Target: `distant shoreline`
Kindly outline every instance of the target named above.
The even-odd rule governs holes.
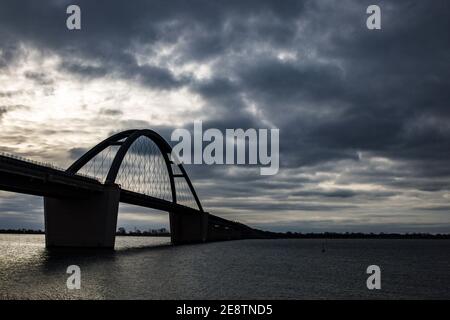
[[[450,239],[450,234],[440,234],[418,233],[406,233],[402,234],[398,233],[334,233],[330,232],[320,233],[295,233],[291,232],[281,233],[267,232],[268,238],[275,239]],[[150,237],[170,237],[170,233],[159,233],[157,234],[145,232],[127,232],[129,233],[117,232],[116,236],[127,236]],[[45,234],[45,232],[41,230],[19,229],[0,229],[0,234],[27,234],[32,235],[41,234]]]
[[[170,233],[166,232],[157,233],[143,232],[129,232],[125,233],[121,232],[116,232],[116,236],[130,236],[151,237],[170,237]],[[41,230],[21,229],[11,229],[3,230],[5,229],[0,229],[0,234],[17,234],[19,235],[23,234],[32,235],[36,235],[45,234],[45,232]]]

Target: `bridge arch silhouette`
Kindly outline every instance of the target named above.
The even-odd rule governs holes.
[[[240,223],[224,219],[204,211],[193,185],[183,165],[172,162],[170,158],[172,148],[157,132],[147,129],[135,129],[117,133],[99,143],[80,157],[68,169],[63,170],[8,155],[0,155],[0,189],[10,191],[43,196],[46,240],[46,247],[79,247],[114,248],[119,202],[166,211],[169,216],[172,243],[176,244],[249,238],[265,238],[269,234]]]
[[[141,137],[145,137],[155,144],[160,152],[160,155],[167,170],[168,180],[170,183],[171,198],[173,203],[177,203],[177,189],[177,184],[174,182],[178,179],[184,179],[194,199],[198,209],[203,213],[203,208],[190,179],[182,165],[173,163],[170,159],[170,155],[172,151],[171,146],[166,142],[164,138],[154,131],[148,129],[136,130],[138,129],[120,132],[104,140],[84,154],[67,169],[67,172],[74,174],[78,173],[81,169],[108,147],[119,146],[118,150],[115,154],[105,180],[105,184],[112,184],[116,183],[117,177],[126,155],[130,152],[131,148]],[[181,173],[174,174],[175,168]],[[149,183],[147,180],[143,183]]]

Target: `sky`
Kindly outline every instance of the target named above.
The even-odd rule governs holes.
[[[214,214],[267,230],[307,232],[450,232],[450,42],[449,1],[416,1],[327,1],[269,1],[263,0],[191,1],[64,1],[0,0],[0,151],[67,167],[85,151],[113,133],[132,128],[150,128],[169,138],[175,128],[192,128],[194,120],[202,120],[204,128],[278,128],[280,132],[280,171],[274,176],[261,176],[257,168],[245,166],[191,165],[186,167],[205,209]],[[43,228],[43,202],[41,198],[0,191],[0,228]],[[145,228],[168,224],[167,214],[150,212],[146,209],[122,205],[119,214],[119,226]],[[66,8],[71,3],[81,7],[81,30],[70,31],[66,27]],[[381,30],[368,30],[366,9],[372,3],[381,7]]]

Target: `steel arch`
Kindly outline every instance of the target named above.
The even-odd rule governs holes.
[[[170,160],[169,155],[172,151],[172,148],[163,137],[153,130],[147,129],[134,129],[117,133],[101,142],[88,151],[72,164],[66,171],[67,173],[75,174],[85,165],[97,155],[110,146],[120,146],[120,147],[115,156],[106,178],[105,184],[114,184],[116,180],[122,162],[129,149],[136,140],[141,137],[146,137],[156,144],[163,156],[168,172],[172,195],[172,202],[177,205],[177,198],[175,182],[175,177],[171,165],[175,164]],[[181,164],[177,164],[182,174],[182,178],[184,178],[191,192],[200,211],[204,213],[203,208],[192,184],[184,168]]]

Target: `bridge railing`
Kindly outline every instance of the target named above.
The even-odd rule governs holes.
[[[65,169],[57,166],[51,163],[39,161],[27,158],[17,155],[1,151],[0,152],[0,156],[17,160],[25,162],[39,166],[45,167],[56,170],[64,172],[67,170]],[[76,175],[84,177],[90,179],[95,180],[100,182],[98,178],[86,174],[80,173],[76,173]]]

